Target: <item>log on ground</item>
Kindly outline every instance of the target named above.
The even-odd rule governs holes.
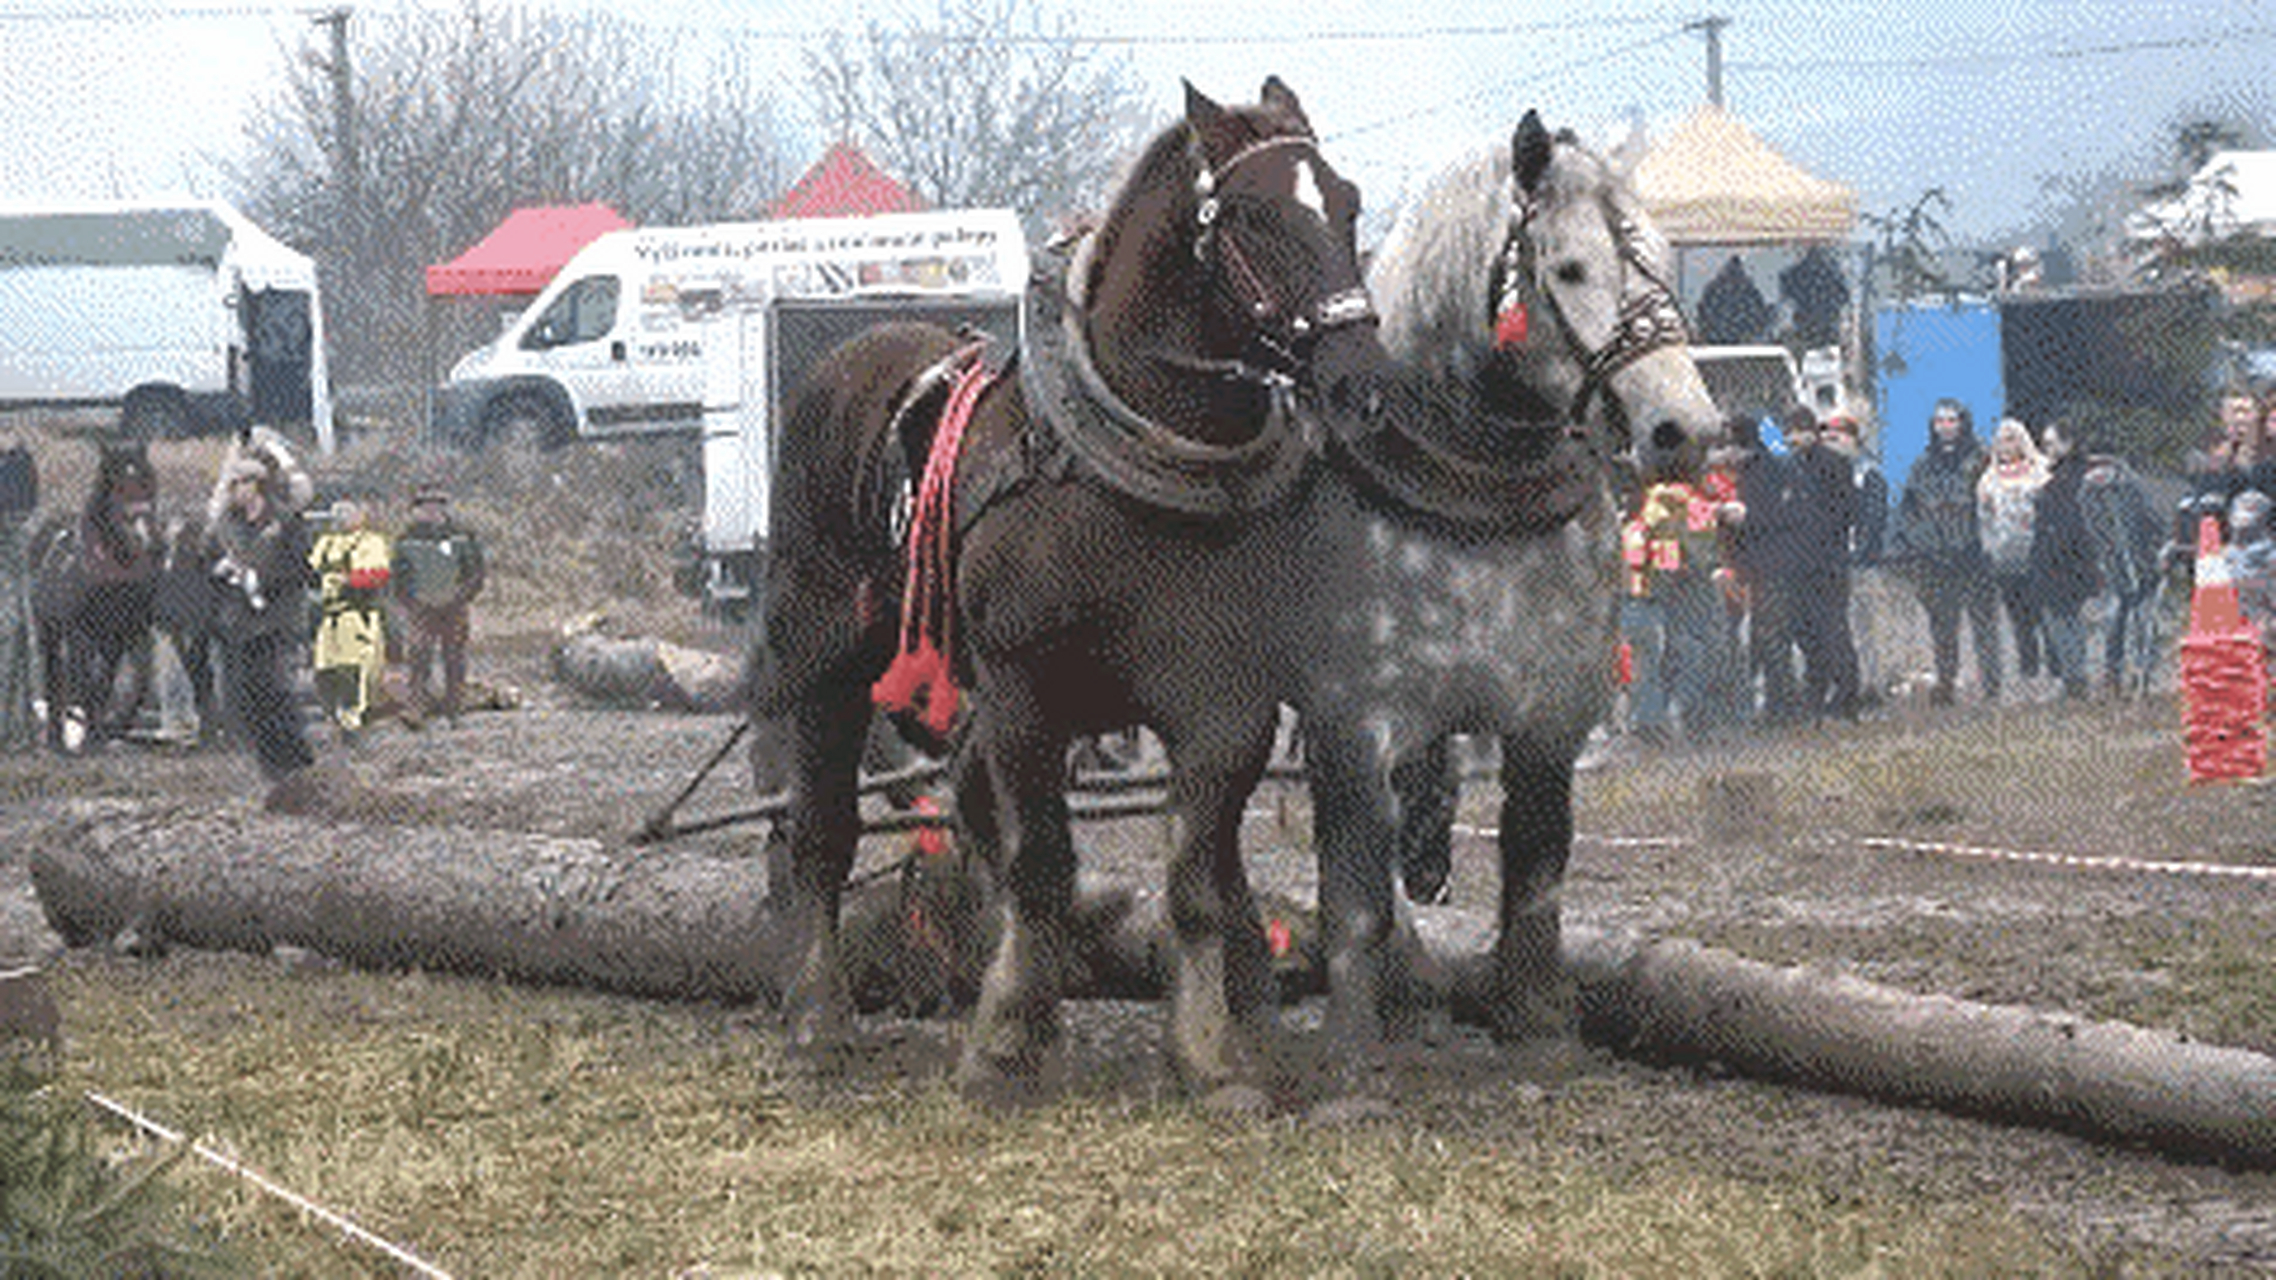
[[[599,841],[460,829],[310,823],[230,811],[166,810],[114,800],[64,803],[34,834],[32,877],[51,924],[73,944],[101,943],[131,929],[183,945],[264,952],[285,943],[360,965],[461,972],[667,998],[773,1002],[782,988],[790,943],[758,863],[606,846]],[[1582,1035],[1618,1054],[1719,1067],[1744,1076],[1906,1103],[2258,1167],[2276,1167],[2276,1059],[2124,1024],[1901,991],[1816,967],[1776,967],[1696,944],[1567,927],[1564,958],[1580,989]],[[904,874],[868,879],[850,895],[846,926],[849,978],[860,1007],[933,1010],[968,999],[987,949],[978,883],[949,860],[911,859]],[[1085,879],[1080,895],[1070,996],[1159,999],[1167,988],[1169,931],[1158,888]],[[1492,920],[1474,913],[1428,908],[1412,914],[1406,934],[1417,982],[1465,1022],[1487,1023]],[[1285,994],[1311,993],[1323,985],[1311,920],[1300,903],[1267,903],[1294,943],[1277,962]]]

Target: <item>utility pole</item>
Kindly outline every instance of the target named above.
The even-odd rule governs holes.
[[[334,175],[344,206],[349,209],[357,208],[359,194],[360,158],[356,129],[348,39],[348,25],[353,9],[343,6],[312,16],[312,25],[330,27],[330,57],[321,64],[331,79],[334,122],[333,157]]]
[[[1713,16],[1687,23],[1685,29],[1705,32],[1707,54],[1707,96],[1709,102],[1719,108],[1724,106],[1722,44],[1722,31],[1731,24],[1732,19],[1722,16]]]

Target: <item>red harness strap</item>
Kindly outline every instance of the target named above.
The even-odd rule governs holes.
[[[899,652],[888,670],[872,686],[872,701],[887,712],[920,712],[923,725],[944,738],[950,730],[961,698],[952,669],[954,533],[953,483],[965,433],[979,400],[994,378],[985,361],[975,360],[956,375],[931,446],[911,514]]]

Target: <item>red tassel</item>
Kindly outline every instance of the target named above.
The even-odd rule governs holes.
[[[1527,307],[1521,302],[1513,305],[1498,316],[1494,330],[1494,340],[1496,348],[1506,348],[1524,345],[1529,339],[1529,315]]]
[[[938,737],[948,737],[961,700],[947,654],[953,642],[953,479],[965,429],[991,377],[977,359],[960,374],[935,436],[913,509],[907,556],[907,586],[903,597],[900,653],[872,689],[872,702],[891,713],[919,712],[922,724]]]

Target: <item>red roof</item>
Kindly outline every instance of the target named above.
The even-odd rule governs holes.
[[[837,141],[767,212],[767,217],[779,219],[842,216],[863,216],[883,213],[920,211],[926,207],[922,199],[887,175],[854,142]]]
[[[628,228],[631,224],[605,204],[590,203],[576,206],[538,207],[515,210],[483,239],[451,261],[426,267],[426,290],[430,296],[458,295],[537,294],[575,253],[605,232]]]

